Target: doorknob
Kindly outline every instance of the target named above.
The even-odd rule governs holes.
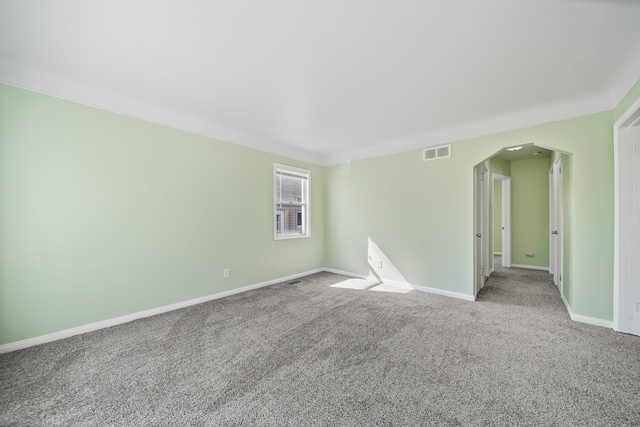
[[[480,239],[481,235],[479,232],[477,235],[476,233],[476,237],[479,237]]]
[[[552,231],[551,234],[557,235],[559,233],[556,231]]]

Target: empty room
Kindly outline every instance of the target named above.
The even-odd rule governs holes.
[[[640,2],[627,0],[269,1],[163,1],[0,0],[0,426],[311,425],[640,425]]]

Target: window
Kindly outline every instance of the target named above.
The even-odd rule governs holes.
[[[274,164],[274,239],[284,239],[310,236],[309,223],[309,195],[310,171],[280,164]]]

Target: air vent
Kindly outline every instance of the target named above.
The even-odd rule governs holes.
[[[451,144],[442,146],[425,149],[423,151],[423,159],[424,161],[437,159],[451,157]]]

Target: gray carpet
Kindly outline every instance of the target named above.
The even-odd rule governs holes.
[[[363,281],[327,273],[314,274],[291,284],[284,283],[79,336],[7,354],[0,355],[0,426],[139,426],[341,425],[350,426],[389,425],[590,425],[615,426],[640,424],[640,338],[570,321],[547,272],[498,269],[481,292],[476,303],[414,291],[401,294],[329,286],[362,286]]]

